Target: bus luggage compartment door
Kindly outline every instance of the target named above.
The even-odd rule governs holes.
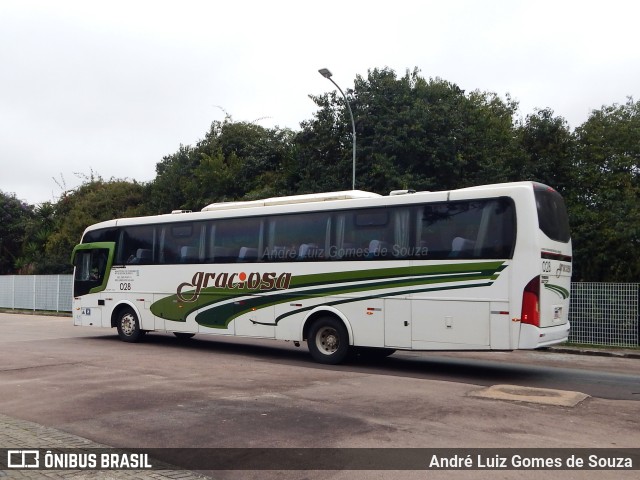
[[[459,348],[463,346],[467,349],[488,349],[490,344],[490,303],[481,301],[416,300],[412,302],[412,316],[413,320],[412,337],[412,349],[442,349]]]
[[[385,315],[385,347],[406,348],[411,348],[412,315],[411,308],[411,301],[404,299],[385,299],[384,309]]]

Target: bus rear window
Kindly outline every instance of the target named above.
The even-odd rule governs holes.
[[[539,228],[552,240],[565,243],[569,242],[570,238],[570,232],[568,218],[564,201],[561,195],[553,189],[541,185],[534,188],[538,218]]]

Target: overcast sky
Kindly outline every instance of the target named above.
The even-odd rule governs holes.
[[[255,121],[266,127],[280,126],[298,129],[301,121],[312,118],[316,105],[307,97],[335,88],[317,70],[327,66],[342,89],[352,88],[356,74],[366,76],[368,69],[390,67],[400,75],[417,66],[424,78],[441,77],[468,91],[477,89],[510,96],[519,102],[521,118],[540,108],[550,107],[574,128],[584,122],[594,108],[625,102],[628,95],[640,100],[640,1],[543,0],[413,1],[343,0],[248,1],[181,0],[177,1],[0,0],[0,189],[32,204],[57,200],[63,190],[74,188],[93,172],[105,178],[126,178],[144,182],[155,178],[155,164],[182,144],[193,145],[205,135],[212,121],[224,119],[224,110],[236,121]]]

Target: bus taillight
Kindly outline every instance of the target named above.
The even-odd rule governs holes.
[[[540,294],[540,276],[536,276],[525,286],[523,293],[523,298],[521,320],[522,323],[530,324],[539,327],[540,325],[540,308],[539,304]]]

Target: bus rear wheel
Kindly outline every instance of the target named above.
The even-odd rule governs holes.
[[[140,327],[140,322],[136,314],[132,309],[127,307],[122,309],[118,314],[116,325],[119,337],[122,341],[134,343],[140,341],[144,334]]]
[[[341,321],[334,317],[321,317],[312,324],[307,341],[310,353],[314,360],[320,363],[333,365],[341,363],[346,359],[350,349],[348,332],[345,326]]]

